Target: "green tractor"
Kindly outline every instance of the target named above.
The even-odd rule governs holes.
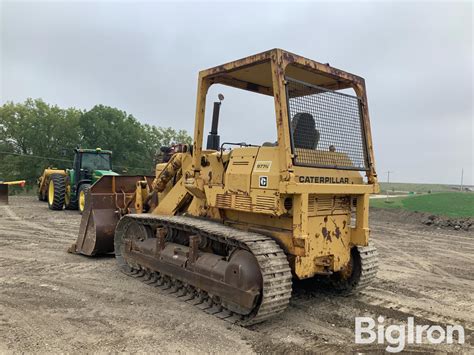
[[[43,174],[38,180],[38,198],[43,201],[47,201],[50,209],[55,210],[61,210],[65,207],[66,209],[83,211],[85,206],[85,195],[87,190],[101,177],[105,175],[119,175],[112,170],[111,151],[98,148],[94,149],[80,149],[78,148],[74,150],[74,159],[73,168],[64,170],[48,168],[44,170]]]

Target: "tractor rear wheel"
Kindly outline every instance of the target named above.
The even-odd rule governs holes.
[[[48,207],[52,210],[62,210],[64,206],[65,192],[65,179],[63,175],[59,174],[53,174],[50,179],[48,189]]]
[[[85,208],[86,193],[87,193],[90,188],[91,185],[89,184],[82,184],[79,189],[78,192],[78,208],[81,214],[82,214]]]

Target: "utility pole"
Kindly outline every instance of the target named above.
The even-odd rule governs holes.
[[[389,190],[390,178],[390,174],[395,172],[391,171],[388,171],[386,172],[387,174],[387,185],[386,196],[386,200],[388,203],[389,195]]]
[[[461,180],[460,191],[463,192],[463,173],[464,169],[462,168],[461,176]]]

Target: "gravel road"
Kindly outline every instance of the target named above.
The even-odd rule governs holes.
[[[65,251],[75,239],[81,216],[75,211],[49,211],[47,205],[30,197],[11,197],[9,206],[0,206],[0,352],[153,352],[237,352],[241,353],[264,352],[380,352],[387,344],[360,345],[354,344],[354,318],[358,316],[385,317],[387,324],[405,324],[408,317],[415,317],[415,324],[459,324],[465,327],[465,344],[411,345],[405,348],[414,352],[451,351],[474,352],[474,233],[439,230],[415,224],[396,222],[376,213],[371,217],[372,237],[379,251],[380,269],[375,283],[356,296],[346,297],[335,296],[320,282],[310,281],[295,283],[292,301],[286,312],[274,319],[247,329],[229,324],[205,313],[190,305],[117,271],[113,257],[91,258],[69,254]]]

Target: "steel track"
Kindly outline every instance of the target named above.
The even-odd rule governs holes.
[[[360,255],[361,261],[361,273],[360,278],[354,287],[354,291],[358,291],[364,288],[370,284],[374,280],[378,270],[378,253],[374,245],[369,242],[369,245],[365,247],[357,247]]]
[[[288,306],[292,290],[292,274],[285,254],[272,238],[260,234],[242,231],[212,221],[183,216],[131,215],[123,217],[116,229],[115,240],[115,251],[117,261],[122,271],[128,275],[140,278],[146,283],[160,288],[211,314],[230,322],[245,326],[255,324],[266,320],[283,312]],[[225,307],[219,299],[208,294],[205,290],[199,289],[193,285],[182,282],[173,275],[166,275],[157,270],[149,270],[134,262],[127,262],[121,252],[121,245],[128,227],[133,221],[152,227],[164,226],[173,229],[180,230],[193,234],[197,234],[226,245],[250,251],[256,258],[263,276],[263,287],[260,300],[254,309],[247,315],[243,315],[233,312]]]

